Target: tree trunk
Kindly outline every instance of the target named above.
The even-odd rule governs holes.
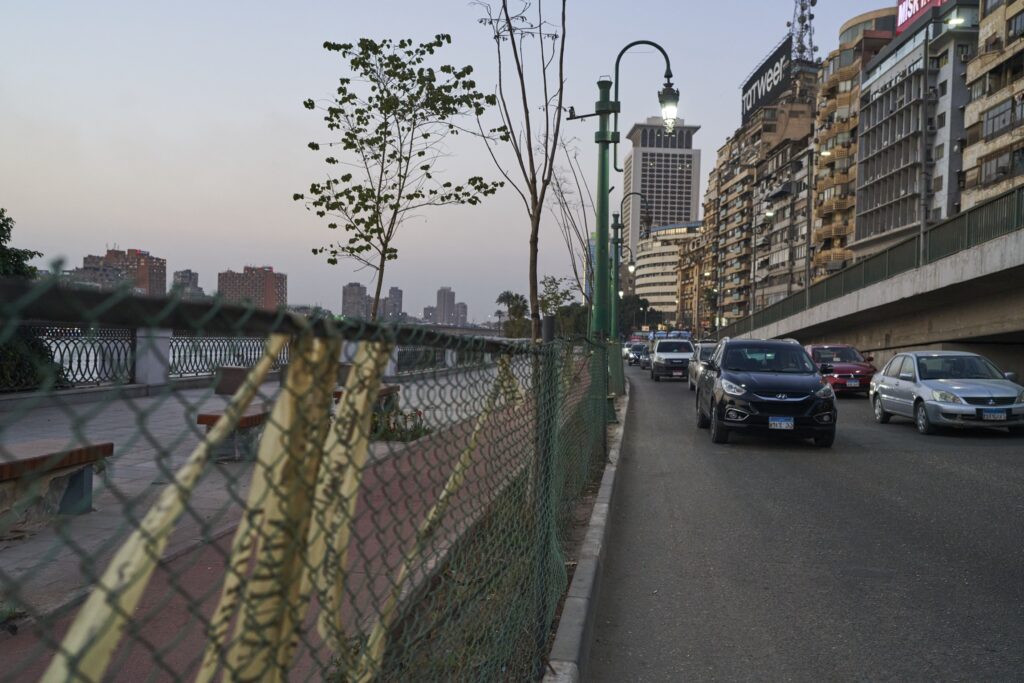
[[[383,279],[386,263],[386,259],[385,255],[387,251],[386,245],[383,249],[377,270],[377,280],[374,297],[371,310],[371,321],[376,321],[379,306],[379,302],[383,283]]]
[[[537,263],[539,247],[539,227],[541,216],[541,207],[536,205],[531,213],[531,227],[529,263],[529,299],[531,315],[531,340],[535,341],[541,338],[541,321],[539,305]]]

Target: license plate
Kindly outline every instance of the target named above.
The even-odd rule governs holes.
[[[769,429],[791,430],[794,429],[794,417],[782,417],[770,416],[768,419]]]
[[[846,387],[849,388],[856,388],[860,387],[860,381],[858,380],[847,380],[846,383]]]
[[[675,371],[671,374],[673,374],[673,376],[679,377],[683,376],[683,372],[681,371]]]
[[[997,409],[984,409],[982,412],[982,419],[988,421],[1005,421],[1007,418],[1005,410]]]

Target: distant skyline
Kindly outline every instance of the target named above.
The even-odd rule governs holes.
[[[322,42],[354,40],[363,36],[426,39],[439,32],[451,33],[454,43],[439,53],[440,62],[474,65],[478,87],[489,91],[494,85],[494,45],[476,21],[481,11],[463,0],[377,4],[312,2],[294,5],[265,1],[236,5],[186,1],[159,5],[123,0],[85,3],[56,0],[48,3],[8,3],[0,29],[0,101],[4,101],[4,125],[0,127],[0,204],[17,220],[13,244],[45,253],[41,266],[61,256],[67,268],[110,245],[147,250],[167,259],[167,272],[192,268],[209,289],[219,272],[244,265],[269,265],[289,275],[290,302],[340,310],[342,286],[355,280],[371,287],[370,277],[349,261],[332,267],[310,251],[331,237],[323,223],[290,198],[322,175],[322,164],[305,143],[326,137],[320,116],[302,109],[302,100],[327,96],[343,72],[340,60],[322,49]],[[693,145],[703,151],[702,188],[717,150],[740,122],[740,84],[782,36],[793,11],[790,0],[724,0],[714,3],[656,1],[627,3],[569,1],[566,104],[588,113],[596,96],[596,78],[613,71],[615,56],[626,42],[642,38],[660,42],[670,55],[681,96],[679,117],[701,127]],[[464,293],[472,317],[483,323],[503,289],[527,294],[527,220],[517,197],[507,190],[477,206],[434,210],[405,226],[398,240],[399,260],[388,264],[383,291],[394,285],[404,290],[406,312],[434,304],[440,282]],[[636,50],[622,60],[620,132],[656,113],[663,63],[653,51]],[[822,55],[835,48],[840,24],[856,14],[897,3],[821,0],[815,9],[816,41]],[[477,140],[460,136],[443,166],[457,176],[468,172],[497,180],[498,173]],[[540,273],[570,276],[564,244],[552,220],[542,226]],[[566,134],[576,139],[583,168],[592,184],[596,163],[593,119],[564,124]],[[613,203],[618,203],[623,178],[613,177]]]

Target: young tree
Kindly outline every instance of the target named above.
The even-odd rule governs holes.
[[[568,162],[568,170],[561,168],[554,174],[551,187],[555,203],[548,208],[559,228],[569,256],[573,274],[573,282],[585,304],[590,304],[587,294],[587,283],[593,283],[593,268],[590,259],[589,237],[590,231],[589,218],[594,209],[593,199],[580,167],[577,150],[571,149],[564,141],[561,146]]]
[[[503,184],[474,176],[459,185],[437,176],[436,163],[446,155],[445,140],[458,132],[457,119],[467,115],[481,116],[496,97],[480,93],[471,77],[473,67],[444,65],[434,68],[425,64],[438,50],[452,41],[449,35],[440,34],[428,42],[360,39],[356,44],[325,42],[324,49],[338,53],[347,63],[351,76],[341,78],[334,97],[320,106],[311,98],[303,103],[308,110],[320,109],[333,140],[307,145],[313,150],[338,148],[323,159],[330,169],[325,180],[313,182],[307,192],[292,196],[327,221],[329,230],[343,229],[348,235],[313,250],[313,254],[325,254],[332,266],[345,256],[374,271],[376,282],[370,319],[377,317],[386,264],[398,257],[395,239],[404,222],[426,208],[447,205],[475,205]]]
[[[0,207],[0,277],[34,278],[38,269],[28,263],[31,259],[42,256],[41,252],[24,249],[19,249],[8,246],[12,238],[15,221],[7,212],[5,208]]]
[[[540,224],[553,175],[560,137],[563,103],[567,0],[558,0],[555,4],[560,9],[557,25],[546,19],[543,0],[493,0],[473,3],[484,10],[480,23],[489,28],[494,39],[497,58],[497,97],[500,125],[488,130],[480,122],[479,129],[489,153],[507,182],[514,187],[525,207],[530,227],[529,250],[529,299],[533,339],[540,337],[540,309],[537,264],[539,245]],[[498,159],[495,141],[507,142],[516,164],[511,174]]]
[[[542,292],[540,296],[540,306],[542,313],[546,316],[552,316],[556,315],[559,309],[573,299],[573,294],[570,289],[563,287],[564,279],[548,275],[541,280]]]

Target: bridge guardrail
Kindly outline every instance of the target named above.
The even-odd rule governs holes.
[[[922,264],[921,236],[917,235],[851,265],[803,290],[720,329],[718,335],[722,337],[743,334],[836,299],[863,288],[881,282],[898,275],[1024,228],[1024,188],[1017,188],[991,199],[928,229],[925,233],[924,263]]]

